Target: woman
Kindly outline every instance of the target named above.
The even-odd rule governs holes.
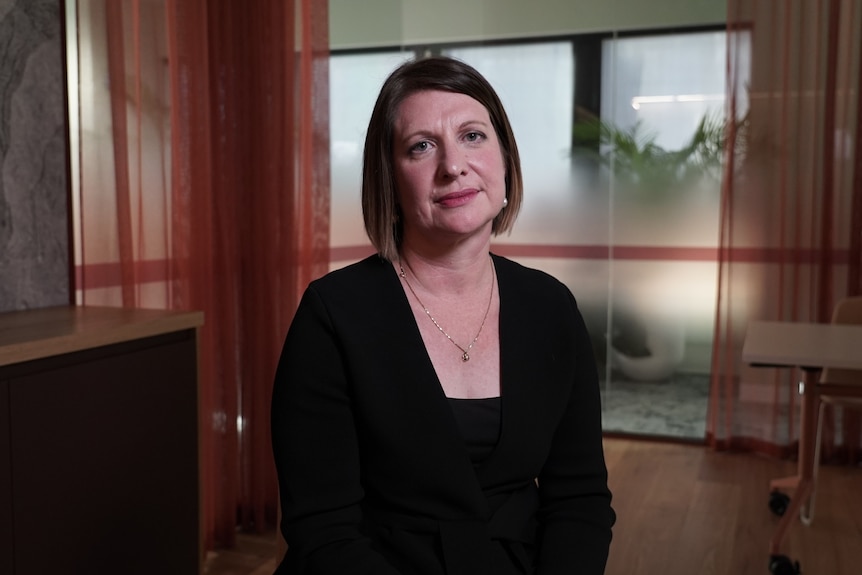
[[[276,573],[303,574],[436,575],[603,574],[614,520],[602,447],[598,379],[588,335],[571,292],[554,278],[490,253],[491,236],[510,230],[522,201],[522,179],[516,142],[501,102],[488,82],[472,67],[453,59],[438,57],[405,62],[386,79],[373,110],[365,145],[362,202],[366,230],[378,254],[310,283],[287,334],[275,381],[272,406],[272,433],[288,552]]]

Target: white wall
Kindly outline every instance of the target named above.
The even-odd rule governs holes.
[[[576,33],[653,29],[721,24],[726,21],[727,0],[413,0],[329,0],[330,45],[332,49],[360,48],[431,43],[564,35]]]

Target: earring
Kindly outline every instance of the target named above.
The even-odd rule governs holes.
[[[506,197],[504,197],[503,204],[503,208],[507,207],[508,203],[508,198]]]

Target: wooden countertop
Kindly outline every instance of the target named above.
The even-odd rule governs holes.
[[[104,307],[62,306],[46,308],[0,313],[0,366],[9,365],[173,332],[196,328],[203,325],[203,312],[184,312],[164,310],[132,309]]]

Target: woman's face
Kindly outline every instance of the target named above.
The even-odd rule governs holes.
[[[393,161],[398,197],[403,219],[405,242],[426,242],[443,244],[460,241],[469,236],[490,237],[492,222],[502,209],[505,195],[505,165],[502,151],[488,112],[482,104],[467,95],[442,91],[421,91],[406,98],[399,107],[393,132]]]

